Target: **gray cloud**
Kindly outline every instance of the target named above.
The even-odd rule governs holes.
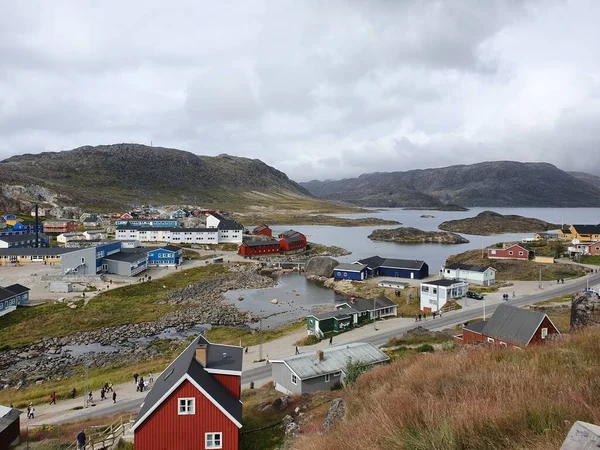
[[[402,170],[495,160],[549,161],[564,169],[594,171],[600,168],[598,121],[600,117],[600,62],[595,56],[593,43],[599,40],[600,4],[591,0],[559,1],[402,1],[212,2],[179,1],[168,3],[152,0],[141,2],[0,2],[0,158],[20,153],[62,150],[79,146],[123,142],[137,142],[179,148],[202,154],[226,153],[262,159],[300,180],[348,177],[371,171]]]

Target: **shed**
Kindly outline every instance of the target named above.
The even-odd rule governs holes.
[[[20,419],[21,411],[17,410],[17,409],[0,405],[0,450],[7,450],[20,443]]]

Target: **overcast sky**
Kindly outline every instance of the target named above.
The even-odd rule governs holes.
[[[80,146],[132,142],[177,148],[208,156],[223,153],[261,159],[300,181],[349,177],[368,172],[415,169],[492,160],[548,161],[564,169],[596,173],[600,166],[600,49],[600,1],[409,1],[197,1],[52,1],[0,1],[0,158],[20,153],[65,150]]]

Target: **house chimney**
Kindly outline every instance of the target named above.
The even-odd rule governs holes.
[[[195,353],[195,357],[198,362],[204,367],[206,367],[207,357],[207,345],[205,344],[201,344],[197,346]]]
[[[316,353],[316,358],[318,361],[322,361],[324,358],[324,352],[321,350],[317,350]]]

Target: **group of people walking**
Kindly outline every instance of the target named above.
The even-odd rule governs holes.
[[[148,378],[146,381],[142,376],[141,378],[137,372],[133,375],[135,386],[136,384],[136,391],[139,392],[143,392],[148,390],[150,386],[153,382],[154,381],[152,373],[149,373]]]

